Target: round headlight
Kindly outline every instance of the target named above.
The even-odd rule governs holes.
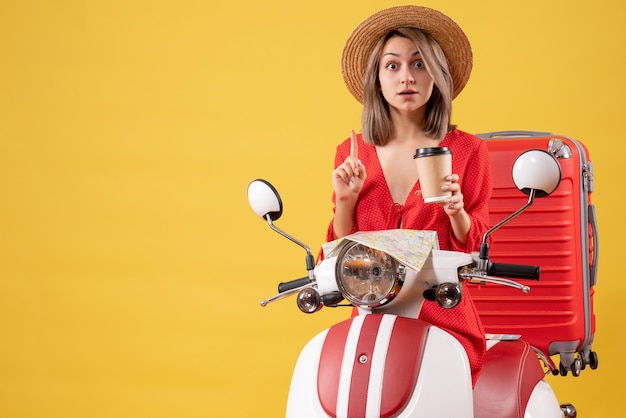
[[[351,242],[345,245],[339,254],[336,266],[336,276],[338,287],[345,298],[353,304],[372,308],[386,304],[394,298],[399,291],[404,281],[404,275],[405,267],[392,257],[386,253],[355,242]]]

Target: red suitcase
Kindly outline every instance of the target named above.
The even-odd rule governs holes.
[[[540,281],[525,283],[531,287],[530,293],[525,294],[516,289],[494,285],[470,285],[472,295],[487,333],[519,335],[547,356],[559,355],[559,373],[565,376],[569,370],[576,376],[588,365],[596,369],[598,362],[597,354],[591,348],[595,332],[595,317],[593,307],[594,286],[596,282],[598,258],[598,235],[595,211],[590,199],[593,188],[593,173],[588,151],[582,143],[570,138],[543,132],[507,131],[479,134],[487,143],[490,154],[493,182],[493,195],[490,201],[490,221],[493,226],[525,204],[529,198],[515,188],[511,174],[514,161],[520,154],[529,149],[547,150],[557,157],[562,169],[562,180],[556,191],[549,196],[536,199],[530,208],[494,233],[490,247],[490,257],[495,262],[540,265]]]

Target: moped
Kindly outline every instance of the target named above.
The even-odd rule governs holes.
[[[463,296],[463,282],[514,287],[525,293],[531,291],[529,286],[513,280],[539,279],[540,267],[492,262],[489,256],[489,236],[531,206],[535,198],[550,195],[561,182],[560,164],[550,153],[540,150],[529,150],[520,155],[514,163],[512,173],[515,186],[529,197],[527,203],[486,232],[479,252],[470,254],[439,249],[436,231],[394,230],[356,233],[323,245],[324,257],[317,264],[308,246],[280,229],[273,223],[283,215],[282,201],[276,189],[266,180],[253,180],[248,187],[248,200],[254,212],[266,221],[269,227],[305,250],[307,276],[278,284],[278,294],[261,302],[261,307],[294,294],[299,309],[305,313],[315,313],[323,307],[352,306],[357,313],[315,335],[303,348],[295,365],[287,401],[286,416],[295,418],[322,417],[359,417],[552,418],[577,417],[574,405],[559,403],[545,376],[555,370],[549,358],[515,335],[486,335],[487,350],[483,370],[473,388],[468,358],[463,346],[450,334],[417,318],[425,300],[432,301],[447,309],[455,309]]]

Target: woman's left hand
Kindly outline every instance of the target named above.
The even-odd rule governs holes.
[[[448,216],[453,217],[463,210],[464,206],[463,195],[461,192],[460,186],[458,182],[459,178],[458,174],[450,174],[446,179],[450,182],[442,186],[442,190],[447,191],[451,191],[452,193],[448,200],[443,202],[439,203],[444,209]]]

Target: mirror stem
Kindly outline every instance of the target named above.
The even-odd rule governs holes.
[[[274,225],[271,218],[269,214],[265,216],[269,227],[284,237],[290,240],[305,249],[307,254],[306,258],[306,262],[309,278],[313,283],[313,270],[315,266],[315,260],[308,246],[291,236]]]
[[[528,202],[512,214],[507,217],[492,227],[484,234],[480,249],[479,256],[479,263],[478,268],[483,271],[486,271],[488,266],[489,258],[488,254],[489,250],[489,246],[487,242],[488,237],[504,225],[509,222],[523,212],[532,205],[536,193],[536,189],[530,189]]]

